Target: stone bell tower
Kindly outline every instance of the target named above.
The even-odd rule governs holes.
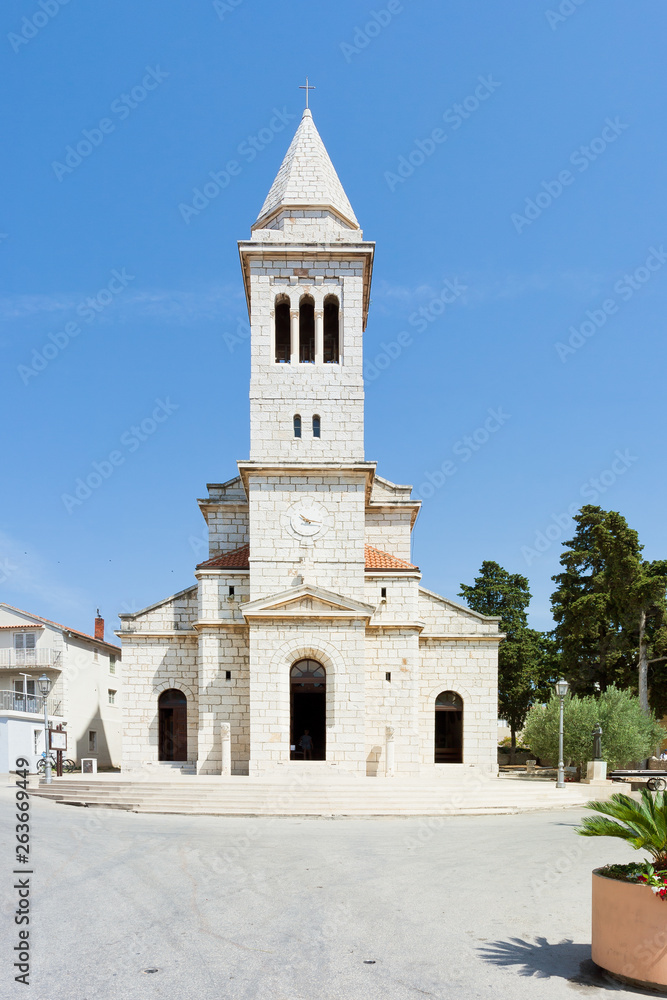
[[[364,460],[363,419],[362,337],[368,311],[374,244],[364,241],[356,217],[309,112],[307,108],[252,230],[252,240],[238,243],[251,325],[251,461],[288,463],[359,462]]]

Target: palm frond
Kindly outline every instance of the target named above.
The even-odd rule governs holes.
[[[636,849],[644,849],[654,857],[664,855],[667,851],[667,797],[661,792],[654,795],[644,788],[639,801],[623,793],[616,793],[606,800],[597,800],[587,803],[587,808],[602,815],[591,817],[585,817],[576,832],[583,836],[613,836],[624,840]]]

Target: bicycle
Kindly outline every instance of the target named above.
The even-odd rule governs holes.
[[[68,774],[77,771],[77,765],[75,761],[70,759],[63,759],[62,764],[63,772]],[[44,751],[37,762],[37,772],[40,774],[44,774],[46,770],[46,760],[47,756]],[[49,757],[50,765],[51,763],[52,774],[55,774],[57,769],[57,763],[55,755],[51,754]]]

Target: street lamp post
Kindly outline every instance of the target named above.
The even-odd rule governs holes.
[[[568,683],[562,677],[555,685],[556,693],[560,700],[559,731],[559,753],[558,774],[556,788],[565,788],[564,776],[563,747],[563,731],[564,709],[564,700],[568,690]]]
[[[51,689],[51,681],[47,675],[43,674],[38,680],[39,691],[43,699],[44,715],[45,755],[45,783],[52,783],[51,763],[49,749],[49,734],[48,711],[47,701],[49,693]]]

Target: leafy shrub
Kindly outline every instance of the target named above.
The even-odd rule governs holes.
[[[642,710],[638,698],[628,691],[611,686],[598,696],[567,696],[564,705],[564,763],[581,767],[593,757],[593,730],[599,721],[602,728],[602,757],[607,761],[609,769],[619,768],[650,756],[665,737],[665,731],[652,713],[646,715]],[[558,762],[559,698],[554,694],[546,706],[536,705],[529,710],[522,737],[535,754],[554,763]]]

